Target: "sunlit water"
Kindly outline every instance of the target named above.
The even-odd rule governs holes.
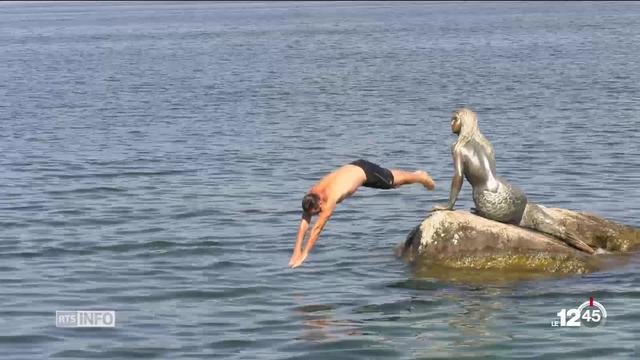
[[[640,226],[640,114],[640,5],[636,3],[195,3],[34,3],[0,3],[0,214],[0,357],[10,359],[72,358],[127,358],[334,359],[482,357],[490,358],[638,358],[640,350],[640,261],[633,258],[625,266],[584,276],[511,282],[483,280],[470,283],[418,277],[392,250],[435,204],[446,201],[451,173],[449,120],[452,109],[465,104],[478,111],[481,129],[496,147],[499,174],[523,187],[531,200],[545,205],[592,211],[616,221]],[[359,157],[390,167],[428,170],[439,184],[435,193],[416,186],[390,191],[363,189],[339,206],[305,265],[293,271],[287,267],[305,191],[324,174]],[[608,323],[595,329],[551,328],[559,309],[576,307],[591,296],[608,308]],[[117,311],[116,329],[56,329],[54,311],[102,309]],[[471,207],[470,187],[465,184],[458,207]]]

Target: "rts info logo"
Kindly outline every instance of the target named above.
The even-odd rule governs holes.
[[[606,322],[607,314],[606,310],[602,304],[594,300],[591,296],[588,302],[587,300],[577,308],[569,309],[561,309],[556,315],[561,319],[550,322],[552,327],[580,327],[583,325],[592,328],[602,325]]]

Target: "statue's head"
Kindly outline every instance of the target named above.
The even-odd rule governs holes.
[[[451,128],[453,132],[458,135],[458,140],[453,145],[452,151],[458,149],[467,143],[472,140],[483,148],[484,148],[487,153],[493,156],[493,148],[491,144],[482,134],[479,129],[477,117],[476,113],[466,107],[462,107],[453,112],[451,122]]]
[[[478,128],[477,117],[476,113],[465,107],[463,107],[458,109],[453,112],[451,122],[451,126],[452,132],[461,136],[471,136],[477,132],[478,132]]]

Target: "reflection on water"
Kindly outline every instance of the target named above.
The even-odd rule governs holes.
[[[453,268],[425,263],[419,263],[412,265],[413,275],[419,278],[434,279],[449,282],[466,284],[489,285],[497,285],[513,283],[522,281],[558,278],[576,276],[574,275],[559,274],[528,271],[510,271],[483,269],[482,270],[470,269],[465,269]]]
[[[309,305],[299,306],[294,308],[296,317],[301,317],[303,327],[301,336],[296,339],[317,342],[329,341],[339,339],[344,336],[363,335],[359,328],[359,324],[353,321],[335,319],[335,305],[329,304],[313,304]],[[296,303],[304,301],[304,297],[296,297]]]
[[[462,345],[469,341],[462,340],[470,336],[476,338],[471,341],[480,341],[496,335],[489,329],[488,325],[494,313],[503,309],[502,304],[498,301],[488,303],[472,298],[457,298],[451,297],[447,300],[458,302],[463,309],[456,316],[451,318],[448,322],[451,327],[462,335],[457,344]]]
[[[640,261],[602,272],[565,278],[539,279],[529,274],[493,274],[425,268],[413,269],[390,253],[434,204],[446,201],[452,171],[449,120],[452,109],[464,104],[478,111],[481,128],[495,146],[499,173],[522,188],[534,203],[591,211],[624,223],[640,225],[640,134],[638,130],[640,3],[524,3],[236,2],[74,2],[61,4],[0,2],[0,181],[3,190],[0,211],[0,322],[0,352],[7,359],[75,358],[248,359],[403,359],[471,356],[581,359],[602,354],[614,358],[630,357],[640,335]],[[295,271],[286,267],[300,217],[300,197],[321,175],[361,157],[387,166],[428,171],[439,185],[433,193],[416,186],[389,191],[363,189],[339,206],[306,263]],[[612,316],[606,327],[589,333],[549,332],[548,322],[558,311],[595,291]],[[54,309],[112,309],[127,317],[114,332],[62,331],[52,325]],[[470,188],[464,185],[457,206],[471,208]]]
[[[581,274],[569,274],[539,271],[514,269],[503,270],[454,268],[441,265],[435,265],[426,261],[422,261],[418,260],[410,265],[414,276],[418,278],[433,279],[449,282],[466,284],[487,285],[503,285],[525,281],[567,278],[577,278]],[[599,255],[588,260],[588,264],[592,271],[603,271],[624,266],[637,257],[637,255],[640,251],[635,252],[614,254]]]

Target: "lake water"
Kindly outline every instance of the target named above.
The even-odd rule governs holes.
[[[637,256],[618,268],[587,275],[528,281],[471,283],[420,277],[393,255],[393,249],[436,203],[446,201],[451,173],[449,114],[463,104],[478,112],[481,130],[495,145],[499,174],[519,185],[533,201],[546,205],[594,212],[619,222],[640,226],[640,61],[640,3],[87,3],[0,3],[0,304],[0,356],[7,359],[92,358],[236,359],[513,358],[640,358],[640,261]],[[390,167],[431,172],[439,187],[431,193],[416,185],[392,191],[360,190],[338,208],[308,260],[297,270],[287,268],[299,220],[301,196],[324,174],[359,157]],[[576,307],[591,296],[608,308],[607,324],[597,328],[551,328],[559,309]],[[55,310],[116,310],[118,323],[114,329],[56,329]],[[472,203],[469,184],[464,186],[457,207],[469,208]]]

